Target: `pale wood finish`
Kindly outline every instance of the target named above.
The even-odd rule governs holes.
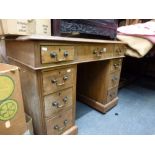
[[[79,94],[78,97],[79,100],[84,103],[99,111],[103,113],[105,113],[117,104],[118,100],[118,97],[114,98],[112,101],[107,103],[108,104],[103,104],[84,95]]]
[[[44,72],[50,72],[54,71],[55,73],[55,68],[54,70],[44,70],[42,74],[42,71],[36,71],[32,70],[29,68],[16,62],[11,59],[9,59],[9,62],[12,64],[19,66],[21,71],[20,72],[21,79],[22,85],[22,89],[24,101],[25,111],[31,116],[33,120],[34,130],[35,134],[47,134],[48,127],[46,126],[45,115],[44,94],[42,90],[43,90],[43,76],[42,76]],[[72,79],[73,77],[74,81],[72,84],[72,106],[70,106],[72,109],[73,124],[75,124],[75,115],[76,91],[76,65],[72,66],[68,66],[65,70],[64,67],[62,67],[56,68],[56,70],[61,70],[64,74],[64,69],[65,71],[69,68],[73,69],[74,73]],[[68,85],[67,88],[71,86],[69,85]]]
[[[109,77],[109,84],[108,88],[110,89],[114,87],[118,86],[120,78],[120,71],[116,71],[116,72],[111,73]]]
[[[73,88],[68,88],[63,90],[62,90],[44,97],[45,111],[45,117],[50,117],[55,114],[65,109],[67,108],[65,107],[71,106],[73,103]]]
[[[88,97],[101,103],[101,104],[105,104],[106,102],[107,93],[108,83],[108,77],[110,68],[110,62],[108,59],[107,61],[97,62],[81,64],[78,67],[78,68],[77,89],[78,94],[87,96]]]
[[[47,134],[52,135],[56,135],[61,134],[66,130],[70,128],[72,125],[73,127],[73,120],[72,109],[70,109],[62,113],[60,113],[53,118],[49,119],[46,119],[47,133]]]
[[[105,113],[115,106],[117,105],[118,101],[118,97],[115,98],[111,101],[104,105],[104,113]]]
[[[108,103],[113,100],[113,99],[117,97],[117,95],[118,87],[114,87],[116,88],[113,88],[109,90],[108,89],[107,99],[107,103]]]
[[[26,64],[31,66],[35,66],[35,58],[36,60],[35,55],[35,45],[32,41],[24,42],[26,43],[21,42],[7,41],[6,42],[6,52],[7,56],[8,56],[15,59],[19,60],[20,62],[24,62]]]
[[[12,79],[14,83],[14,89],[11,95],[9,96],[5,99],[1,101],[0,100],[0,104],[2,104],[7,101],[12,100],[16,102],[17,104],[17,113],[15,113],[14,117],[9,120],[10,124],[11,125],[7,127],[6,122],[7,124],[7,120],[5,121],[0,120],[0,134],[3,135],[20,135],[25,133],[27,128],[26,125],[26,120],[24,112],[23,101],[21,89],[20,77],[19,73],[19,69],[18,67],[6,64],[1,64],[0,62],[0,76],[6,76]],[[3,115],[1,110],[1,115]],[[9,108],[8,105],[7,108]]]
[[[34,130],[36,134],[73,134],[77,132],[77,128],[75,127],[76,95],[76,77],[77,79],[77,89],[80,100],[98,110],[104,113],[117,104],[118,99],[117,95],[117,90],[121,68],[121,62],[124,55],[125,48],[122,42],[86,39],[67,38],[59,37],[51,37],[27,36],[18,38],[18,40],[6,40],[6,46],[7,54],[11,63],[21,67],[21,75],[22,87],[26,111],[33,118]],[[62,49],[62,55],[60,54],[61,61],[57,60],[52,61],[49,55],[53,50],[59,53]],[[60,102],[60,110],[54,109],[51,105],[55,101]],[[65,96],[69,96],[69,104],[61,108],[64,104],[62,100]],[[63,55],[67,48],[72,57],[64,59]],[[47,51],[47,55],[42,53],[42,46],[46,52],[46,47],[50,47]],[[65,128],[64,125],[65,118],[69,118],[69,122]],[[60,128],[64,127],[61,132],[53,128],[56,125]],[[77,75],[77,65],[78,63],[78,73]],[[113,82],[112,82],[114,78],[116,80]]]
[[[114,46],[114,45],[107,44],[103,45],[98,45],[94,44],[96,45],[82,45],[76,46],[77,56],[77,60],[91,60],[89,59],[96,60],[103,59],[112,57],[113,56]]]
[[[56,62],[67,61],[74,60],[74,47],[72,46],[41,46],[41,63],[43,64],[47,63]]]
[[[112,105],[114,106],[116,102],[112,102],[113,99],[114,101],[117,97],[117,93],[120,76],[120,72],[122,63],[122,59],[120,57],[119,59],[105,60],[107,61],[99,62],[87,63],[78,65],[78,69],[77,90],[78,96],[81,101],[91,106],[104,113],[109,110]],[[115,63],[118,67],[115,68]],[[100,105],[103,104],[103,106]]]
[[[50,93],[52,93],[65,88],[70,87],[73,85],[73,81],[74,81],[73,77],[75,72],[75,69],[72,67],[66,67],[68,68],[54,70],[52,71],[44,71],[43,74],[43,94],[46,95]]]
[[[102,40],[98,39],[91,39],[77,38],[65,37],[51,36],[35,35],[30,35],[28,36],[21,36],[16,39],[19,40],[26,40],[24,41],[29,40],[37,40],[41,41],[39,40],[50,41],[58,41],[67,42],[65,41],[70,42],[77,42],[84,43],[82,42],[89,43],[100,43],[105,44],[103,43],[116,44],[114,43],[119,44],[126,44],[126,43],[119,41]]]
[[[125,49],[124,45],[120,44],[112,44],[108,43],[101,45],[103,44],[91,43],[81,43],[67,42],[63,43],[59,42],[50,42],[40,41],[38,42],[34,40],[26,41],[27,42],[23,41],[12,40],[8,40],[7,39],[6,44],[7,55],[12,58],[35,70],[61,66],[63,65],[76,64],[86,62],[95,61],[99,61],[103,60],[116,58],[120,57],[120,58],[124,57],[124,53]],[[49,63],[42,64],[42,58],[40,49],[43,47],[47,48],[50,47],[71,47],[70,52],[70,56],[68,60],[61,55],[58,59],[54,58],[53,61],[49,56],[49,51],[48,54],[44,56],[45,60],[44,61]],[[16,52],[13,52],[12,49],[14,50],[14,48]],[[62,53],[64,53],[64,51],[62,48]],[[74,48],[74,53],[73,51],[72,47],[73,48]]]

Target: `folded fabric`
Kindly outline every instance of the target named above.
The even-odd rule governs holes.
[[[133,36],[124,35],[119,34],[117,35],[117,39],[118,39],[126,43],[127,43],[127,45],[131,48],[127,48],[125,55],[126,53],[126,55],[138,58],[140,58],[146,55],[153,46],[153,45],[150,41],[146,39]]]
[[[141,37],[150,41],[154,44],[155,44],[155,36],[150,36],[145,35],[141,36]]]
[[[117,31],[122,34],[133,36],[135,36],[147,39],[153,43],[155,44],[155,21],[148,21],[150,22],[136,24],[132,25],[124,26],[117,28]]]

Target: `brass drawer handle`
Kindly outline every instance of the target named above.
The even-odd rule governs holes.
[[[61,59],[57,59],[58,62],[63,61],[65,61],[67,59],[65,58]]]
[[[65,84],[64,82],[62,83],[57,83],[56,82],[57,86],[61,86]]]
[[[68,51],[65,51],[64,54],[64,58],[60,59],[59,60],[57,56],[57,61],[60,62],[61,61],[65,61],[69,54]]]
[[[99,57],[103,56],[100,54],[95,55],[98,57]]]
[[[59,82],[56,80],[52,80],[52,83],[56,84],[57,86],[61,86],[65,84],[65,82],[61,83],[57,83]]]
[[[95,53],[96,57],[101,57],[102,56],[102,52],[97,52],[99,51],[95,50],[93,52],[94,55]]]
[[[60,104],[59,102],[55,101],[52,103],[52,107],[53,106],[57,108],[61,108],[64,107],[66,103],[67,103],[68,97],[66,97],[68,96],[64,97],[63,101],[65,104]]]
[[[94,54],[98,57],[101,57],[103,53],[106,53],[107,51],[107,49],[105,48],[100,49],[100,51],[98,48],[94,50],[93,53]]]
[[[51,81],[53,82],[52,83],[56,84],[57,86],[61,86],[65,84],[64,82],[62,83],[57,83],[59,82],[55,79]]]
[[[55,124],[54,129],[59,131],[59,132],[65,129],[68,123],[68,120],[65,120],[64,122],[64,126],[62,127],[58,126],[60,125],[56,125]]]
[[[121,65],[118,64],[114,64],[114,67],[117,68]]]
[[[61,83],[57,83],[59,82],[55,79],[54,78],[51,82],[54,84],[58,85],[56,86],[61,86],[65,84],[65,82]],[[68,80],[68,76],[66,74],[63,78],[64,81]]]
[[[113,78],[112,76],[112,81],[117,81],[118,79],[118,77],[114,76]]]
[[[56,60],[56,61],[60,62],[61,61],[65,61],[66,60],[66,56],[67,58],[69,54],[68,51],[65,51],[64,54],[64,58],[60,59],[58,57],[57,53],[53,51],[53,52],[50,53],[51,58],[55,58]]]
[[[63,104],[59,104],[59,103],[55,101],[55,102],[52,103],[53,106],[59,108],[61,108],[65,106]]]
[[[68,97],[66,95],[63,99],[63,100],[66,104],[68,100]]]
[[[66,80],[64,81],[68,80],[68,76],[66,74],[63,78],[63,80]]]
[[[58,80],[54,79],[53,78],[52,83],[57,83],[57,81]]]

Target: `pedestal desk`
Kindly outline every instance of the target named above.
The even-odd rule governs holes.
[[[6,49],[9,63],[20,67],[20,71],[25,110],[33,119],[34,130],[36,134],[50,134],[54,135],[61,134],[77,134],[77,127],[75,123],[76,96],[81,101],[101,112],[106,113],[111,108],[116,105],[118,100],[117,93],[121,69],[122,59],[124,57],[125,45],[119,41],[111,41],[90,39],[72,38],[48,36],[23,36],[16,39],[6,39]]]

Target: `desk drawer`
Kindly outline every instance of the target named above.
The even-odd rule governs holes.
[[[122,63],[122,59],[115,59],[111,60],[111,72],[116,71],[122,70],[121,69]]]
[[[74,70],[76,70],[72,67],[68,67],[70,68],[60,69],[58,69],[56,70],[43,72],[43,91],[44,95],[51,94],[49,93],[53,93],[59,90],[70,87],[73,85],[73,78]]]
[[[41,46],[41,63],[43,64],[55,62],[69,61],[74,60],[74,46]]]
[[[117,97],[117,95],[118,87],[117,87],[110,89],[108,92],[107,99],[107,103],[111,101],[115,98]]]
[[[58,135],[62,133],[72,126],[73,124],[73,118],[72,109],[70,109],[62,113],[59,113],[58,115],[51,119],[46,119],[47,134],[52,135]]]
[[[54,114],[67,107],[72,105],[73,104],[73,100],[72,95],[73,97],[73,92],[72,88],[69,88],[61,91],[59,91],[55,93],[44,97],[45,109],[45,117],[50,117]]]
[[[120,77],[120,71],[118,71],[110,74],[109,83],[109,88],[112,88],[118,86]]]
[[[76,47],[77,53],[77,59],[79,60],[83,60],[96,59],[94,60],[98,59],[101,59],[109,57],[112,57],[113,55],[114,46],[112,45],[104,44],[106,45],[96,45],[92,46],[84,45],[78,46]]]

